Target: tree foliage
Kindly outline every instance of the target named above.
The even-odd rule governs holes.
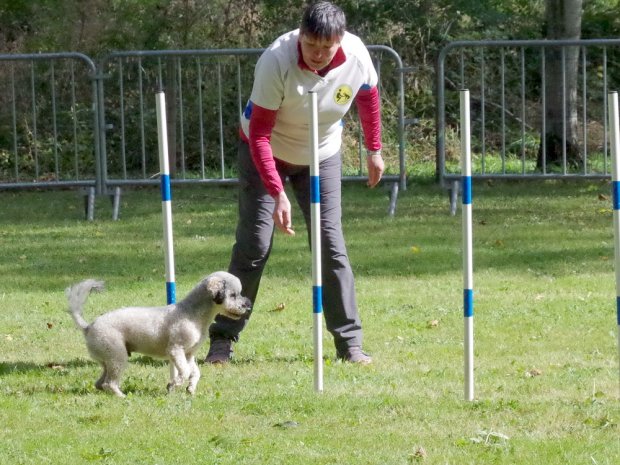
[[[277,35],[297,26],[300,14],[307,1],[303,0],[6,0],[0,4],[0,53],[31,53],[57,51],[79,51],[95,57],[117,50],[198,49],[264,47]],[[346,12],[350,30],[361,36],[367,43],[388,45],[397,51],[407,65],[415,67],[415,77],[409,77],[408,87],[419,103],[422,95],[430,93],[435,56],[440,48],[449,41],[468,39],[523,39],[544,37],[544,0],[341,0],[337,2]],[[620,21],[617,14],[618,0],[591,0],[584,2],[583,37],[614,37],[620,34]],[[422,99],[422,106],[430,105],[430,99]]]
[[[113,51],[132,50],[249,48],[265,47],[278,35],[298,26],[301,12],[309,0],[5,0],[0,3],[0,53],[26,53],[76,51],[84,53],[96,59]],[[347,14],[348,29],[362,37],[367,44],[380,44],[389,46],[397,52],[411,72],[405,73],[406,115],[420,118],[417,138],[432,137],[435,106],[433,91],[435,84],[435,59],[440,49],[449,41],[475,39],[540,39],[546,37],[545,0],[335,0]],[[620,18],[617,14],[620,0],[585,0],[581,36],[585,38],[620,37]]]
[[[297,25],[306,0],[6,0],[0,4],[0,53],[17,52],[77,51],[94,55],[114,50],[180,48],[260,47],[266,45],[276,35]],[[376,0],[341,0],[336,2],[346,11],[350,29],[364,38],[366,42],[392,46],[411,63],[432,64],[433,54],[445,41],[467,39],[516,39],[539,38],[544,36],[544,0]],[[617,14],[618,0],[591,0],[584,2],[584,36],[613,37],[620,31],[620,20]]]

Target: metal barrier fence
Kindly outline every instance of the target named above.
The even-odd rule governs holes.
[[[0,142],[0,188],[18,188],[76,186],[94,186],[101,172],[98,130],[96,65],[90,58],[80,53],[45,53],[0,55]]]
[[[437,60],[436,89],[437,104],[436,113],[436,140],[437,174],[441,185],[451,190],[451,211],[455,211],[459,185],[458,90],[469,89],[471,94],[472,151],[474,156],[472,178],[481,179],[609,178],[610,165],[607,135],[607,91],[618,86],[618,60],[620,53],[620,39],[598,39],[593,40],[521,40],[499,41],[463,41],[450,43],[441,50]],[[551,109],[561,115],[560,142],[561,152],[558,163],[551,163],[546,157],[551,122],[548,113]],[[572,123],[577,125],[577,142],[579,154],[571,159],[567,153],[570,118],[569,108],[577,108]],[[549,102],[549,86],[556,86],[562,91],[560,103]],[[555,67],[558,81],[548,82],[551,67]],[[570,79],[575,83],[574,92],[570,92]],[[572,66],[576,74],[570,72]]]
[[[158,171],[154,132],[154,92],[160,85],[165,90],[167,102],[169,145],[171,153],[171,167],[174,183],[236,183],[234,167],[238,137],[239,116],[251,91],[254,66],[263,49],[221,49],[207,50],[135,51],[114,53],[104,58],[100,66],[105,76],[106,165],[108,169],[105,181],[107,185],[146,184],[157,182],[152,178]],[[390,171],[385,179],[398,182],[401,188],[406,188],[406,172],[404,158],[404,110],[403,67],[399,55],[387,46],[372,46],[367,47],[373,56],[380,78],[384,108],[397,110],[384,112],[383,127],[397,136],[398,147],[385,147],[386,159],[397,161],[387,166]],[[361,180],[365,172],[360,142],[358,146],[360,157],[356,173],[345,173],[344,180]],[[353,134],[361,142],[358,124],[349,125],[349,138]]]
[[[113,190],[117,198],[121,186],[157,184],[159,171],[155,103],[155,92],[161,88],[166,92],[171,173],[173,183],[233,184],[237,182],[235,171],[240,112],[250,94],[255,63],[263,49],[130,51],[109,54],[95,64],[89,57],[75,53],[20,55],[0,55],[0,60],[9,64],[0,68],[0,188],[67,187],[78,186],[91,188],[91,205],[93,193],[108,195]],[[403,65],[399,55],[389,47],[372,44],[369,48],[380,78],[384,130],[396,144],[385,146],[386,180],[393,182],[389,213],[393,215],[398,189],[406,189],[404,134],[404,110]],[[362,155],[361,133],[353,111],[346,124],[347,148],[358,147],[357,167],[344,173],[343,180],[364,180],[365,166]]]

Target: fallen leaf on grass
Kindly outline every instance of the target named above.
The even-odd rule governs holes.
[[[271,310],[269,311],[272,312],[279,312],[284,310],[286,305],[284,304],[286,303],[279,303],[278,305]]]
[[[439,320],[435,319],[434,320],[430,320],[427,324],[427,327],[430,328],[434,328],[439,326]]]
[[[609,196],[599,193],[598,195],[598,199],[601,201],[610,201]]]
[[[412,461],[416,461],[418,462],[423,460],[426,459],[427,455],[428,455],[425,449],[426,448],[419,446],[421,447],[417,447],[415,451],[411,454],[410,453],[410,458]]]
[[[283,422],[277,423],[273,425],[275,427],[284,429],[295,428],[299,426],[299,424],[295,421],[289,420]]]
[[[527,371],[526,370],[525,376],[528,378],[534,377],[542,375],[542,371],[538,369],[534,368]]]
[[[65,370],[65,366],[58,364],[53,363],[49,363],[48,365],[47,363],[47,367],[54,370]]]
[[[101,448],[98,452],[94,453],[90,452],[85,452],[81,454],[83,458],[87,460],[88,461],[97,461],[111,457],[115,454],[114,453],[113,451],[109,449]]]

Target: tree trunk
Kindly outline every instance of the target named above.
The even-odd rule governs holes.
[[[544,137],[545,144],[541,143],[538,154],[537,166],[540,170],[550,165],[559,165],[563,167],[580,164],[582,158],[578,136],[577,90],[579,62],[579,47],[546,48],[546,89],[546,125]],[[547,39],[579,39],[581,30],[582,0],[546,0],[546,15]]]

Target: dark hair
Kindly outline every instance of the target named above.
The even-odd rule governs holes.
[[[346,20],[345,15],[341,8],[327,1],[319,1],[308,6],[304,12],[300,27],[300,33],[310,35],[322,39],[330,39],[335,36],[340,37],[344,35],[346,28]]]

